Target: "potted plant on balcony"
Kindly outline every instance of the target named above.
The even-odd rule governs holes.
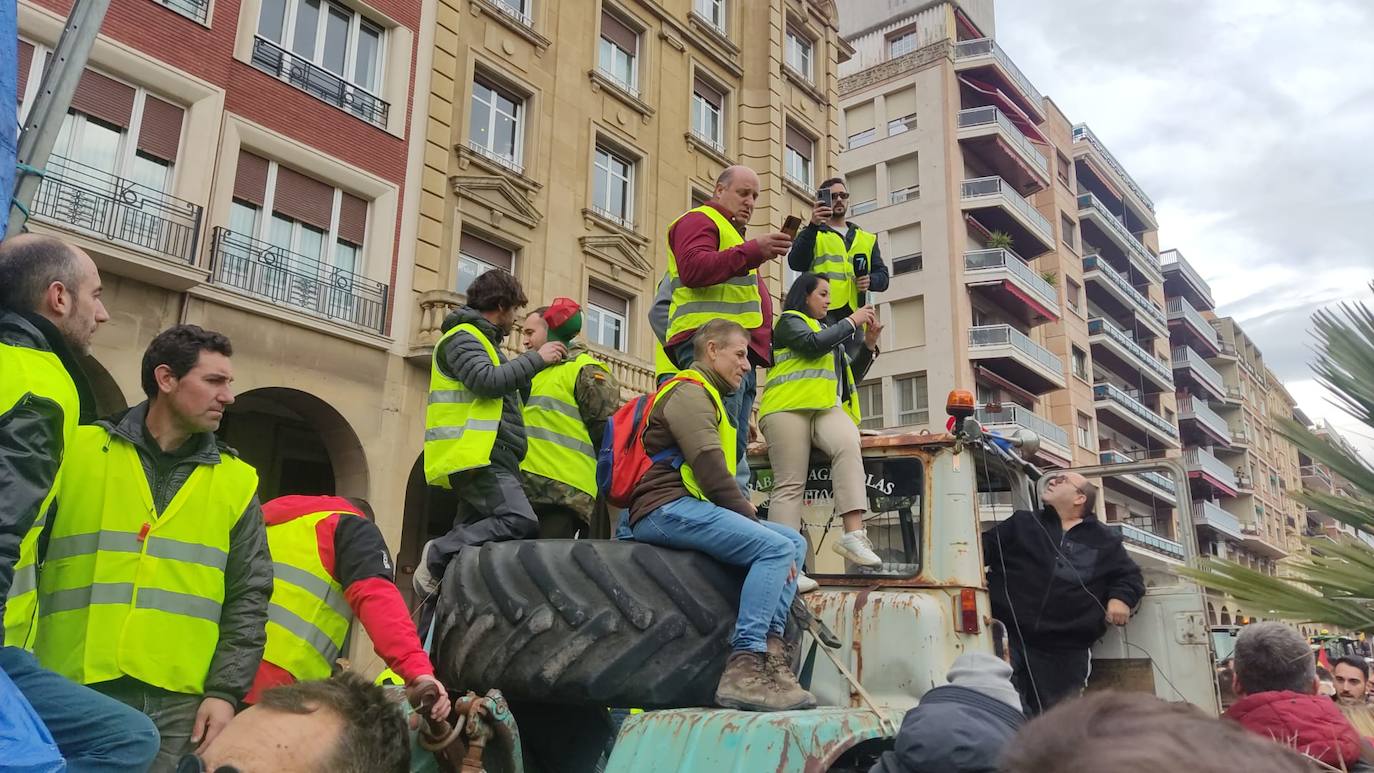
[[[993,231],[987,234],[986,243],[987,249],[999,249],[1012,250],[1013,239],[1008,233],[1000,231]]]

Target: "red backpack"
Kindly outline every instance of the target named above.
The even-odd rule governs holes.
[[[672,461],[675,467],[682,463],[681,451],[675,446],[651,455],[647,454],[643,444],[643,436],[651,410],[658,396],[667,385],[677,381],[700,383],[697,379],[678,375],[661,385],[655,393],[638,397],[624,404],[609,418],[598,454],[596,476],[598,488],[612,507],[624,508],[629,506],[634,489],[653,464],[662,461]]]

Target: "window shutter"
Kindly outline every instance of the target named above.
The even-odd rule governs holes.
[[[341,199],[338,233],[338,238],[342,240],[361,247],[364,242],[368,205],[367,201],[347,193],[343,193]]]
[[[901,190],[918,185],[918,157],[914,155],[888,161],[889,186],[892,191]]]
[[[702,98],[719,110],[723,110],[724,96],[722,92],[699,77],[694,78],[694,93]]]
[[[464,233],[460,240],[460,252],[483,261],[489,264],[508,271],[513,270],[513,255],[511,251],[480,238]]]
[[[260,207],[264,205],[269,161],[240,149],[234,186],[234,198],[256,205]]]
[[[134,89],[105,76],[90,70],[84,70],[72,100],[71,109],[122,128],[127,128],[130,121],[134,97]]]
[[[328,185],[279,164],[277,173],[273,208],[275,212],[327,231],[330,226],[333,204],[334,189]]]
[[[803,157],[809,161],[813,155],[813,141],[806,135],[790,124],[786,126],[786,144]]]
[[[605,38],[624,50],[637,56],[638,42],[638,34],[613,14],[603,10],[601,20],[601,36]]]
[[[588,303],[593,304],[601,308],[628,318],[628,300],[622,297],[606,291],[594,285],[590,285],[588,289]]]
[[[150,96],[145,97],[138,143],[139,150],[157,158],[170,162],[175,162],[177,155],[183,120],[183,110],[179,107]]]
[[[886,95],[886,111],[888,120],[894,120],[917,112],[917,102],[915,88],[907,88]]]
[[[17,101],[22,103],[26,88],[27,80],[34,54],[34,47],[30,43],[20,40],[18,44],[17,77]]]
[[[848,108],[845,112],[846,136],[853,136],[875,128],[875,118],[874,103],[870,101]]]
[[[893,229],[889,231],[890,249],[883,251],[887,254],[897,257],[912,255],[922,252],[921,228],[919,224],[914,224]]]
[[[876,199],[876,181],[875,172],[871,167],[862,171],[852,173],[847,176],[847,186],[851,196],[849,200],[851,204],[861,202],[870,201]]]

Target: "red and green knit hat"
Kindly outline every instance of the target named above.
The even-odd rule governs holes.
[[[557,297],[544,313],[543,318],[548,328],[549,334],[549,340],[568,343],[581,331],[583,323],[582,311],[580,305],[571,299],[564,297]]]

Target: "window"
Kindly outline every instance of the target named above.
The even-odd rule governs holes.
[[[690,194],[690,208],[694,209],[703,205],[710,200],[712,194],[702,190],[692,187]]]
[[[813,41],[798,31],[788,28],[786,35],[786,62],[796,73],[800,75],[808,82],[814,82],[814,78],[812,66],[813,52]]]
[[[888,50],[890,59],[901,56],[915,50],[916,46],[916,32],[910,31],[891,36],[888,40]]]
[[[627,92],[638,96],[637,58],[639,43],[639,34],[615,15],[602,10],[598,68],[600,72]]]
[[[926,345],[926,332],[924,312],[924,295],[892,301],[884,316],[894,334],[891,339],[893,348],[919,347]]]
[[[725,0],[694,0],[694,9],[697,14],[708,22],[719,31],[723,33],[726,31]]]
[[[533,21],[529,12],[529,3],[525,0],[489,0],[498,10],[527,27],[533,27]]]
[[[921,271],[923,268],[923,259],[921,254],[914,255],[895,259],[893,262],[892,272],[893,276]]]
[[[923,373],[910,376],[896,378],[894,383],[898,397],[898,425],[913,425],[924,424],[929,421],[927,386],[927,376]]]
[[[876,167],[869,167],[864,169],[854,171],[846,175],[846,183],[850,194],[849,203],[850,216],[855,216],[877,209]]]
[[[873,142],[876,138],[874,102],[869,101],[847,108],[844,113],[848,148],[853,149]]]
[[[455,291],[465,294],[472,281],[482,274],[494,269],[502,270],[512,274],[514,270],[514,252],[484,239],[463,232],[461,236]]]
[[[694,80],[692,114],[692,131],[695,136],[717,150],[723,152],[725,148],[723,131],[724,95],[722,91],[698,77]]]
[[[1071,346],[1072,371],[1074,376],[1087,382],[1088,378],[1087,355],[1083,350],[1076,346]]]
[[[1065,282],[1067,303],[1070,309],[1075,312],[1081,314],[1081,286],[1076,280],[1067,277]]]
[[[347,7],[322,0],[263,0],[260,10],[257,37],[270,43],[270,47],[254,46],[253,63],[329,103],[376,122],[381,101],[375,96],[380,89],[384,48],[384,30]],[[332,76],[301,70],[291,62],[297,58]],[[385,123],[385,109],[380,108],[381,123]]]
[[[634,173],[635,164],[618,153],[598,144],[595,152],[594,169],[593,210],[627,228],[633,228]]]
[[[917,121],[917,102],[916,91],[914,87],[910,87],[889,93],[884,96],[886,114],[889,119],[887,124],[889,136],[898,135],[915,128]]]
[[[1072,249],[1077,249],[1077,224],[1066,215],[1061,213],[1061,238],[1064,244]]]
[[[584,329],[588,340],[606,348],[618,351],[626,351],[628,347],[626,333],[629,314],[629,303],[625,298],[603,290],[594,285],[589,287]]]
[[[862,419],[860,425],[860,429],[880,429],[884,427],[884,410],[881,380],[858,385],[857,389],[859,398],[861,415]]]
[[[920,257],[923,251],[922,244],[922,233],[920,223],[893,228],[888,231],[888,246],[882,251],[893,257],[894,267],[898,261],[913,257],[917,258],[917,266],[913,270],[920,270]]]
[[[524,99],[483,79],[474,80],[470,116],[469,144],[471,148],[496,161],[518,173],[523,172],[523,125]]]
[[[1069,158],[1062,153],[1056,150],[1056,174],[1060,183],[1071,190],[1073,188],[1071,175],[1072,163]]]
[[[812,160],[814,152],[814,142],[804,134],[790,124],[786,127],[785,166],[785,174],[793,182],[809,190],[813,186],[812,167]]]
[[[888,173],[889,193],[889,204],[898,204],[919,197],[919,171],[918,156],[915,154],[891,160],[886,163]]]

